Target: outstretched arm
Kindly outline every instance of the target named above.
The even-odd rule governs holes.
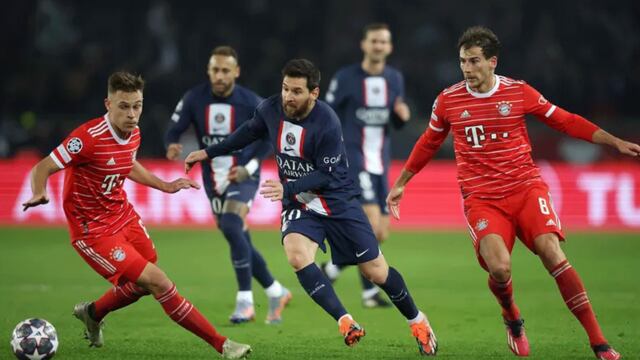
[[[190,153],[185,160],[185,174],[198,162],[213,158],[219,156],[228,154],[236,150],[240,150],[261,137],[265,136],[267,129],[265,124],[256,111],[256,113],[253,118],[244,124],[230,135],[223,141],[217,144],[211,145],[202,150],[195,151]]]
[[[608,145],[617,149],[620,153],[636,157],[640,157],[640,145],[620,139],[602,129],[599,129],[593,133],[592,139],[593,143],[605,145]]]
[[[29,208],[48,203],[49,199],[46,190],[47,179],[53,174],[61,169],[50,156],[46,156],[32,168],[30,176],[31,183],[32,197],[23,204],[23,211],[25,211]]]
[[[162,180],[149,171],[141,164],[137,161],[134,161],[132,169],[128,176],[132,180],[140,184],[168,193],[174,193],[182,189],[187,189],[191,188],[200,189],[200,185],[188,178],[180,178],[170,182],[166,182]]]

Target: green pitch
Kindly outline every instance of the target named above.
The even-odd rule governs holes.
[[[361,307],[359,284],[355,269],[348,269],[336,284],[336,290],[347,308],[367,330],[367,336],[354,348],[347,348],[338,333],[337,324],[307,297],[287,263],[276,232],[254,232],[254,242],[266,258],[274,275],[294,293],[293,301],[283,314],[284,323],[276,326],[265,326],[266,298],[261,288],[254,281],[254,293],[258,318],[255,323],[232,326],[227,320],[234,306],[236,290],[226,242],[218,232],[199,230],[160,230],[151,228],[150,232],[157,246],[161,266],[176,283],[181,293],[195,304],[222,333],[238,341],[249,343],[254,347],[253,359],[418,359],[417,348],[404,319],[395,309],[366,310]],[[98,349],[88,348],[82,337],[81,323],[71,316],[73,305],[81,300],[94,300],[110,286],[86,265],[70,246],[65,229],[33,229],[1,228],[0,236],[0,359],[12,359],[9,343],[11,331],[16,323],[30,317],[42,317],[52,322],[57,329],[61,343],[57,359],[216,359],[218,355],[203,342],[172,322],[152,298],[146,297],[130,307],[109,315],[106,320],[105,347]],[[477,264],[468,236],[464,233],[394,232],[383,248],[387,260],[402,273],[419,307],[428,314],[439,340],[438,358],[457,359],[515,359],[507,347],[498,305],[486,286],[486,275]],[[606,335],[614,347],[627,359],[638,358],[640,351],[640,239],[637,234],[569,234],[570,241],[564,246],[571,262],[581,275]],[[519,243],[514,250],[513,269],[515,297],[525,319],[532,352],[531,359],[594,359],[583,330],[566,308],[553,281],[536,258]],[[318,262],[328,258],[320,254]]]

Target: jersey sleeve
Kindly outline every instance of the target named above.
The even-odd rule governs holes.
[[[345,98],[346,88],[345,90],[346,82],[342,78],[340,72],[337,72],[331,80],[328,90],[325,97],[325,100],[334,110],[340,108]]]
[[[171,123],[165,135],[165,147],[172,143],[178,143],[181,135],[186,131],[192,122],[193,117],[192,108],[190,105],[189,96],[187,92],[177,104],[171,117]]]
[[[89,162],[93,156],[94,148],[93,137],[82,127],[77,128],[52,151],[49,156],[51,157],[58,167],[62,169],[76,165],[80,165]]]
[[[524,94],[524,104],[525,112],[533,115],[549,126],[570,136],[584,140],[589,142],[593,142],[593,135],[599,128],[599,127],[581,116],[567,111],[551,103],[541,94],[535,89],[528,84],[524,84],[523,92]]]
[[[428,126],[426,130],[421,136],[416,143],[405,165],[405,169],[415,174],[419,172],[433,157],[447,136],[450,129],[450,125],[446,119],[446,114],[443,95],[441,93],[436,99],[432,107],[432,111]]]

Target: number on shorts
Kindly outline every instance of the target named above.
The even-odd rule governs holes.
[[[212,210],[214,213],[215,214],[219,214],[221,213],[223,204],[220,198],[216,197],[213,197],[211,201]]]
[[[281,215],[283,224],[286,220],[296,220],[300,218],[301,216],[301,211],[298,209],[291,209],[289,210],[284,210]]]
[[[546,199],[539,197],[538,200],[539,200],[540,210],[542,214],[546,215],[550,215],[550,212],[549,207],[547,204]]]

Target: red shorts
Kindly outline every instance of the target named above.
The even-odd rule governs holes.
[[[129,282],[134,282],[138,279],[148,262],[157,263],[157,255],[154,244],[149,237],[140,219],[136,218],[114,235],[84,240],[77,240],[72,242],[73,247],[90,266],[103,277],[116,286]]]
[[[522,191],[502,199],[480,199],[472,196],[464,200],[464,208],[470,232],[478,259],[481,265],[486,269],[486,265],[479,254],[479,245],[481,239],[490,234],[496,234],[501,236],[510,253],[513,248],[516,236],[523,242],[528,249],[535,253],[534,246],[534,239],[540,235],[554,232],[563,241],[564,235],[561,229],[561,223],[554,209],[547,185],[542,182],[528,187]]]

